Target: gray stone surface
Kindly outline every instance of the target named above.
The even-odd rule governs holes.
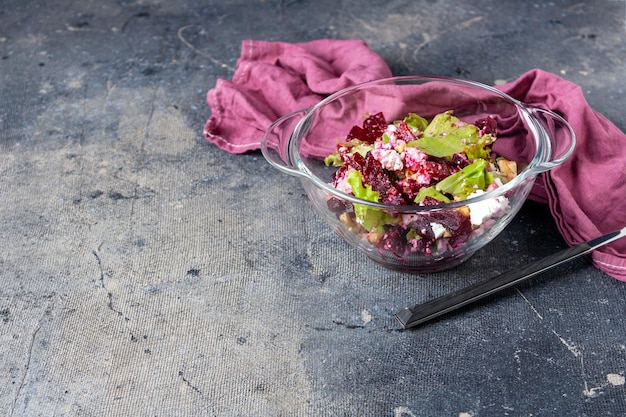
[[[465,264],[448,272],[419,276],[389,271],[361,259],[315,216],[297,180],[272,169],[258,153],[230,156],[202,139],[203,124],[211,114],[204,97],[218,77],[231,78],[243,38],[296,42],[322,38],[362,38],[388,62],[395,74],[432,74],[461,77],[491,84],[512,79],[537,66],[581,85],[591,105],[625,130],[626,4],[621,0],[575,1],[273,1],[161,0],[79,1],[2,0],[0,16],[0,416],[457,416],[626,416],[626,327],[624,320],[626,286],[593,268],[583,259],[413,331],[402,331],[392,316],[399,309],[525,263],[565,247],[545,206],[529,203],[500,237]]]

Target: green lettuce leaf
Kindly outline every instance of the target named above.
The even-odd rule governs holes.
[[[449,111],[436,115],[427,127],[424,132],[423,138],[417,141],[417,145],[427,154],[439,158],[451,157],[453,154],[458,153],[467,152],[469,160],[487,157],[489,152],[487,146],[493,142],[493,138],[488,135],[481,137],[477,126],[462,122]]]
[[[486,160],[480,159],[475,162],[467,166],[437,183],[435,187],[439,192],[452,195],[458,200],[466,199],[468,195],[477,189],[484,190],[493,182],[493,176],[487,171],[488,163]]]
[[[409,113],[404,119],[404,121],[408,127],[415,131],[423,132],[428,125],[428,121],[424,118],[414,113]]]
[[[333,152],[335,153],[330,154],[325,158],[324,159],[324,164],[327,166],[342,166],[343,162],[340,157],[337,151]]]
[[[414,200],[414,202],[418,204],[422,202],[426,197],[430,197],[435,199],[443,203],[450,203],[451,201],[450,199],[436,189],[434,185],[429,187],[421,188],[418,193]]]
[[[460,153],[464,150],[463,143],[456,137],[449,135],[450,136],[434,137],[425,137],[419,140],[417,144],[420,149],[427,154],[439,158],[450,157],[456,153]]]
[[[354,209],[357,220],[366,230],[371,231],[372,229],[379,228],[386,224],[392,224],[397,223],[397,219],[384,211],[377,208],[370,207],[362,204],[354,203]],[[362,174],[356,170],[351,170],[346,174],[346,179],[352,189],[354,196],[369,201],[376,202],[380,202],[380,193],[373,190],[371,186],[363,183]]]

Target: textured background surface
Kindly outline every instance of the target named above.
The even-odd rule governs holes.
[[[466,78],[490,84],[510,80],[537,66],[581,85],[591,105],[625,130],[626,5],[624,1],[371,1],[61,0],[40,1],[2,0],[0,14],[0,415],[13,416],[504,416],[625,416],[626,328],[624,321],[626,286],[579,260],[548,275],[412,331],[401,331],[392,315],[399,309],[525,263],[564,247],[546,207],[529,203],[504,233],[467,263],[449,272],[417,276],[389,271],[355,258],[355,252],[331,233],[311,209],[297,180],[272,169],[259,154],[229,155],[202,140],[202,128],[210,113],[204,97],[218,77],[231,78],[243,38],[296,42],[322,38],[362,38],[388,62],[395,74],[434,74]]]

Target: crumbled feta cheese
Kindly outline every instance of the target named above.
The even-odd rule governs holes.
[[[370,152],[374,158],[380,162],[384,169],[391,171],[398,171],[404,169],[404,164],[401,156],[396,150],[392,149],[374,149]]]
[[[435,240],[443,236],[446,230],[446,229],[442,224],[434,222],[431,222],[430,225],[435,236]]]
[[[483,222],[493,216],[509,209],[509,199],[503,196],[493,198],[483,201],[469,204],[470,210],[470,219],[472,224],[479,227]],[[477,190],[468,195],[468,200],[474,197],[484,194],[485,192],[481,190]]]

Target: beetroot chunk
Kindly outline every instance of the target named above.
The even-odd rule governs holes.
[[[371,186],[373,190],[380,193],[381,202],[392,205],[405,205],[407,202],[402,193],[395,185],[383,168],[381,163],[372,156],[370,151],[368,152],[365,159],[365,165],[362,173],[364,176],[364,181]]]
[[[432,221],[442,224],[454,237],[469,234],[472,232],[472,226],[470,217],[457,210],[447,210],[443,211],[436,211],[430,214]]]
[[[357,139],[363,142],[371,144],[381,137],[387,128],[387,122],[382,112],[380,112],[366,118],[363,123],[363,127],[355,126],[352,128],[347,137],[347,140]]]
[[[497,123],[495,119],[491,116],[487,116],[486,118],[477,120],[475,121],[474,125],[478,127],[482,134],[490,134],[496,137],[497,133]]]
[[[437,162],[428,160],[423,162],[422,165],[427,173],[437,182],[451,175],[456,172],[456,169],[444,162]]]
[[[394,226],[389,229],[383,236],[380,240],[377,245],[380,251],[386,250],[390,252],[399,257],[403,257],[405,253],[406,241],[407,230],[399,226]]]

